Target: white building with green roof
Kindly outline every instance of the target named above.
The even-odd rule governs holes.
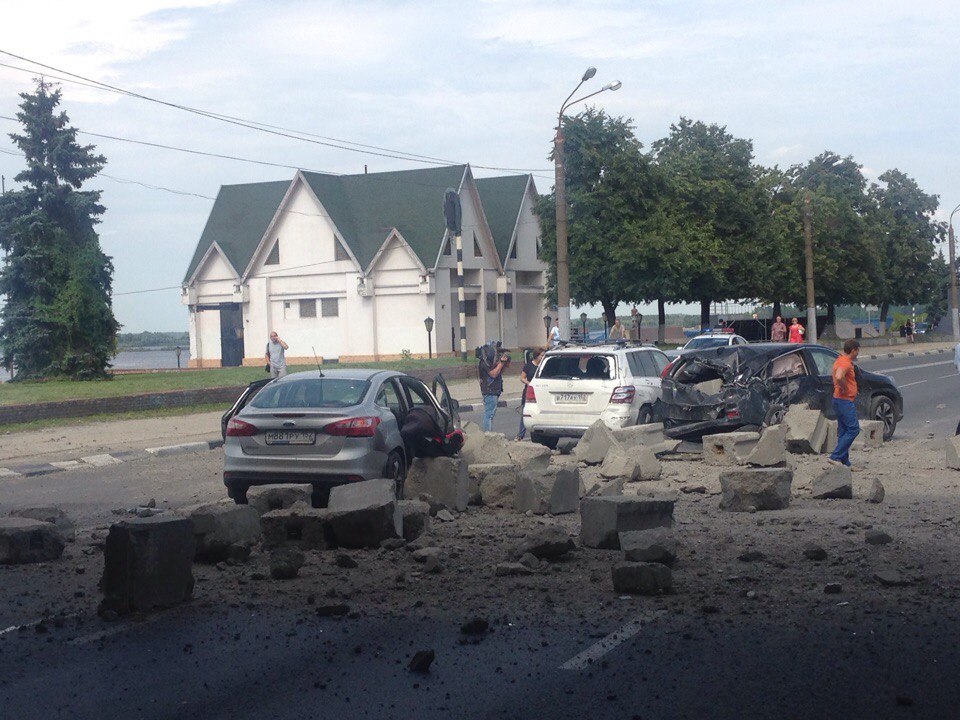
[[[434,318],[433,352],[455,355],[459,334],[455,248],[443,222],[442,202],[445,189],[456,188],[461,196],[468,347],[499,338],[507,348],[544,344],[545,266],[538,256],[540,227],[533,211],[537,191],[529,174],[475,179],[468,164],[415,170],[353,175],[331,175],[298,171],[292,180],[221,187],[183,281],[182,301],[189,309],[191,366],[210,367],[262,364],[268,335],[275,330],[288,345],[288,363],[313,362],[313,348],[322,359],[348,361],[397,359],[407,350],[415,356],[427,356],[428,340],[423,319]]]

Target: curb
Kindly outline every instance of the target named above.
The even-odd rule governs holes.
[[[485,407],[481,404],[477,405],[459,405],[459,412],[467,412],[482,411]],[[497,408],[508,407],[512,404],[516,404],[519,405],[521,399],[519,398],[513,398],[498,401]]]
[[[152,457],[164,457],[213,450],[222,447],[224,440],[219,439],[139,450],[123,451],[86,456],[71,460],[53,461],[47,463],[31,465],[15,465],[11,467],[0,467],[0,479],[22,477],[39,477],[72,469],[111,466]]]
[[[951,350],[942,349],[938,350],[932,350],[915,352],[899,353],[887,353],[876,355],[871,355],[861,356],[865,359],[875,360],[878,359],[887,359],[899,357],[914,357],[920,355],[927,355],[942,354],[948,352],[954,352]]]

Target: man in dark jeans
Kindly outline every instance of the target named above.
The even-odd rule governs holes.
[[[829,459],[833,462],[842,464],[850,467],[849,450],[854,440],[860,432],[855,403],[857,392],[857,385],[853,362],[859,354],[860,345],[857,340],[849,339],[844,343],[843,354],[838,357],[833,366],[832,375],[834,388],[833,407],[837,418],[838,428],[837,444]]]
[[[509,364],[509,355],[500,353],[499,344],[492,343],[483,347],[478,364],[478,378],[484,405],[484,413],[482,425],[482,430],[486,432],[492,431],[492,422],[496,411],[499,398],[503,391],[502,373]]]
[[[531,348],[529,351],[530,360],[524,364],[521,373],[520,378],[523,385],[523,393],[521,397],[520,416],[520,420],[517,440],[523,440],[526,433],[523,417],[523,412],[526,400],[526,389],[530,384],[536,372],[537,367],[542,360],[545,351],[542,349]]]

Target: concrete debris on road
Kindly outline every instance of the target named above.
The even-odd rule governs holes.
[[[739,512],[777,510],[786,508],[790,503],[793,474],[791,470],[783,468],[751,468],[725,471],[720,474],[722,497],[720,504],[722,510]]]
[[[332,512],[328,509],[311,507],[303,502],[288,508],[268,511],[259,517],[264,549],[272,549],[287,545],[304,550],[325,550],[335,546],[331,521]]]
[[[874,477],[871,482],[870,488],[866,496],[866,502],[874,504],[878,504],[882,503],[885,497],[885,490],[884,486],[880,480]]]
[[[704,436],[702,440],[704,462],[709,465],[726,466],[743,464],[757,446],[761,437],[759,432],[731,432]]]
[[[861,430],[860,434],[855,439],[852,446],[855,449],[874,449],[883,447],[885,426],[883,422],[875,420],[859,420]]]
[[[54,525],[66,541],[70,542],[75,540],[76,530],[74,523],[61,508],[50,506],[17,508],[8,514],[11,516],[43,521]]]
[[[623,449],[621,444],[602,420],[596,420],[585,432],[577,444],[574,453],[578,460],[589,465],[600,465],[611,451],[615,448]]]
[[[775,424],[762,429],[756,444],[742,462],[747,465],[758,467],[773,467],[782,466],[786,459],[786,440],[787,428],[782,424]]]
[[[864,539],[866,544],[871,545],[883,545],[891,543],[893,539],[888,533],[878,528],[872,528],[865,531]]]
[[[431,522],[430,507],[428,503],[418,500],[403,500],[398,503],[401,512],[402,534],[403,539],[409,542],[418,538],[430,529]]]
[[[581,542],[586,547],[616,550],[620,548],[620,533],[635,530],[645,530],[660,527],[672,527],[675,498],[666,496],[643,497],[635,496],[601,496],[599,497],[586,497],[580,502],[581,520]]]
[[[801,454],[819,454],[824,444],[827,432],[827,422],[820,410],[812,409],[801,404],[790,405],[782,423],[786,426],[786,438],[787,450],[792,453]]]
[[[435,652],[432,648],[428,650],[421,650],[415,653],[408,666],[408,671],[419,673],[427,673],[435,659]]]
[[[946,463],[948,469],[960,470],[960,434],[949,438],[945,441]]]
[[[631,562],[660,563],[669,566],[673,564],[677,556],[677,543],[671,531],[665,528],[654,528],[649,530],[629,531],[619,533],[619,544],[624,553],[624,559]]]
[[[580,485],[579,470],[575,465],[559,466],[553,465],[542,471],[529,471],[520,473],[517,484],[514,506],[515,510],[522,513],[530,511],[535,514],[558,514],[575,512],[578,506]]]
[[[468,471],[471,481],[478,486],[481,501],[483,505],[507,508],[513,506],[518,476],[517,469],[513,463],[492,463],[483,462],[470,465]]]
[[[557,525],[548,525],[531,532],[524,536],[514,548],[512,553],[512,557],[521,557],[527,553],[538,559],[556,560],[577,548],[573,540],[563,528]]]
[[[27,517],[0,517],[0,565],[28,564],[46,562],[59,559],[63,553],[66,541],[62,533],[53,523]]]
[[[811,486],[812,495],[813,499],[849,499],[853,498],[852,473],[849,467],[830,461],[825,461],[817,467],[812,479]]]
[[[195,561],[213,563],[226,561],[233,545],[253,546],[261,539],[261,523],[260,516],[256,509],[247,505],[237,505],[229,501],[224,501],[183,509],[180,514],[188,516],[193,524],[196,543]]]
[[[439,457],[437,458],[416,458],[410,466],[404,485],[404,499],[417,499],[423,494],[428,494],[437,503],[449,509],[461,512],[466,510],[471,498],[471,482],[468,471],[468,464],[463,457]]]
[[[377,547],[384,538],[403,537],[402,514],[396,498],[396,485],[392,479],[384,478],[336,486],[331,490],[328,508],[330,512],[329,521],[337,546],[352,548]],[[467,469],[463,466],[463,478]]]
[[[296,578],[300,570],[304,563],[305,558],[303,553],[290,547],[281,547],[270,552],[269,559],[270,574],[273,579],[280,580],[287,580]]]
[[[251,486],[247,492],[248,504],[256,509],[261,515],[270,511],[287,509],[299,503],[310,507],[313,489],[311,484],[275,484],[275,485]]]
[[[658,563],[624,561],[614,564],[612,568],[612,578],[614,590],[619,593],[623,593],[643,595],[657,595],[671,592],[673,588],[672,573],[670,568],[665,565]]]

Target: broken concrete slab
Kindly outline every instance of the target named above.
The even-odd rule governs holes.
[[[818,467],[812,478],[811,485],[812,498],[817,499],[849,499],[853,498],[852,485],[852,473],[850,468],[839,463],[828,462]]]
[[[586,497],[580,502],[581,522],[581,542],[586,547],[609,549],[620,549],[619,534],[623,532],[650,529],[660,527],[672,528],[675,497],[663,495],[655,495],[650,497],[628,496],[610,496]]]
[[[774,467],[784,465],[786,458],[786,438],[787,430],[785,426],[781,424],[764,427],[755,446],[743,460],[744,464],[756,467]]]
[[[468,471],[471,482],[478,485],[481,500],[484,505],[499,507],[513,507],[518,474],[516,466],[512,463],[503,464],[489,463],[480,463],[469,466]]]
[[[831,454],[836,447],[838,438],[838,424],[836,420],[826,420],[826,432],[824,442],[821,448],[821,454]]]
[[[28,517],[9,516],[0,518],[0,564],[25,564],[45,562],[59,559],[64,551],[65,539],[59,529],[52,523]]]
[[[787,468],[745,468],[725,471],[720,474],[722,497],[720,504],[722,510],[739,512],[777,510],[786,508],[790,502],[793,473]]]
[[[122,614],[136,611],[141,612],[174,606],[190,599],[194,585],[192,567],[196,549],[193,525],[188,518],[169,514],[143,518],[134,518],[111,525],[104,547],[104,572],[99,585],[104,597],[100,604],[100,614],[109,611]]]
[[[620,477],[608,480],[601,475],[599,470],[595,466],[585,468],[580,470],[580,497],[588,496],[607,495],[622,495],[626,478]]]
[[[234,545],[252,546],[259,541],[261,532],[260,516],[256,509],[248,505],[237,505],[229,501],[207,504],[184,509],[179,513],[190,518],[193,524],[196,546],[195,561],[213,563],[225,561]]]
[[[882,503],[885,497],[885,489],[880,479],[874,478],[866,495],[866,502],[874,504],[878,504]]]
[[[429,495],[434,502],[442,505],[451,510],[465,511],[469,503],[471,492],[471,481],[466,460],[462,457],[440,457],[436,458],[416,458],[410,467],[404,485],[404,499],[417,499],[423,494]]]
[[[643,446],[632,450],[633,456],[637,461],[637,472],[636,479],[640,481],[651,481],[659,479],[662,474],[662,464],[655,451],[655,446]]]
[[[313,508],[301,503],[290,508],[270,511],[260,516],[260,523],[264,548],[269,549],[287,545],[308,550],[325,550],[336,546],[330,522],[332,512],[326,508]]]
[[[756,432],[732,432],[703,436],[702,441],[702,448],[704,463],[709,465],[726,466],[741,464],[757,445],[761,435]]]
[[[867,545],[882,545],[891,543],[893,539],[888,533],[878,528],[872,528],[865,531],[864,540]]]
[[[573,453],[578,442],[577,438],[564,437],[558,440],[556,448],[561,455],[565,456],[570,455]]]
[[[303,566],[305,558],[303,553],[291,547],[280,547],[270,552],[269,559],[270,574],[273,579],[280,580],[287,580],[297,578],[300,568]]]
[[[620,428],[611,431],[614,438],[626,449],[642,446],[650,446],[660,444],[666,440],[663,431],[664,427],[662,423],[652,423]]]
[[[32,519],[50,523],[54,525],[66,541],[72,541],[75,539],[76,531],[74,523],[61,508],[53,506],[40,506],[15,509],[8,514],[11,516]]]
[[[622,447],[611,431],[602,420],[597,420],[588,428],[577,444],[574,453],[580,462],[584,462],[590,465],[598,465],[602,463],[610,451],[616,447]]]
[[[624,593],[644,595],[655,595],[672,592],[672,573],[669,567],[659,563],[633,562],[618,562],[612,568],[612,578],[614,590],[619,593]]]
[[[666,439],[661,442],[643,446],[655,456],[659,458],[660,456],[673,454],[677,452],[682,444],[682,440],[670,439]]]
[[[579,468],[573,465],[559,466],[551,465],[543,472],[520,472],[515,492],[514,509],[521,513],[529,511],[535,514],[558,514],[575,512],[578,506],[580,485]]]
[[[530,442],[507,442],[507,451],[510,461],[517,467],[518,471],[544,471],[549,466],[552,455],[552,451],[545,446]]]
[[[466,438],[458,456],[463,459],[467,466],[477,463],[494,463],[503,464],[512,462],[509,455],[509,443],[501,433],[485,432],[473,423],[469,422],[463,425],[463,431]]]
[[[792,453],[801,454],[819,454],[825,440],[827,430],[826,419],[821,412],[801,404],[790,405],[783,422],[787,430],[786,436],[787,450]]]
[[[557,525],[549,525],[532,531],[519,541],[512,551],[512,557],[521,558],[527,553],[539,559],[555,560],[576,549],[574,541],[563,528]]]
[[[398,503],[401,511],[403,539],[410,542],[418,538],[430,529],[431,520],[429,503],[417,500],[403,500]]]
[[[619,532],[619,544],[624,553],[624,559],[631,562],[651,562],[672,565],[677,557],[677,543],[671,530],[664,528],[655,528],[647,530]]]
[[[946,465],[948,469],[960,470],[960,435],[947,438],[945,443]]]
[[[859,423],[861,430],[860,434],[854,440],[852,447],[858,449],[873,449],[882,447],[885,427],[883,422],[874,420],[860,420]]]
[[[601,464],[599,473],[604,479],[623,478],[625,482],[631,482],[639,478],[641,468],[638,459],[619,446],[613,446]]]
[[[278,484],[274,485],[251,486],[247,492],[248,504],[253,507],[261,514],[271,511],[290,508],[297,503],[304,503],[309,506],[311,502],[313,487],[309,484]]]
[[[503,562],[495,565],[493,574],[497,577],[510,577],[527,576],[532,575],[534,571],[528,567],[518,562]]]
[[[396,498],[396,486],[392,479],[382,478],[338,486],[331,491],[328,507],[331,513],[329,522],[337,545],[350,548],[377,547],[385,538],[402,537],[402,514]],[[456,464],[463,468],[462,477],[466,479],[466,470],[461,459],[456,458]],[[449,461],[454,458],[441,458]]]

